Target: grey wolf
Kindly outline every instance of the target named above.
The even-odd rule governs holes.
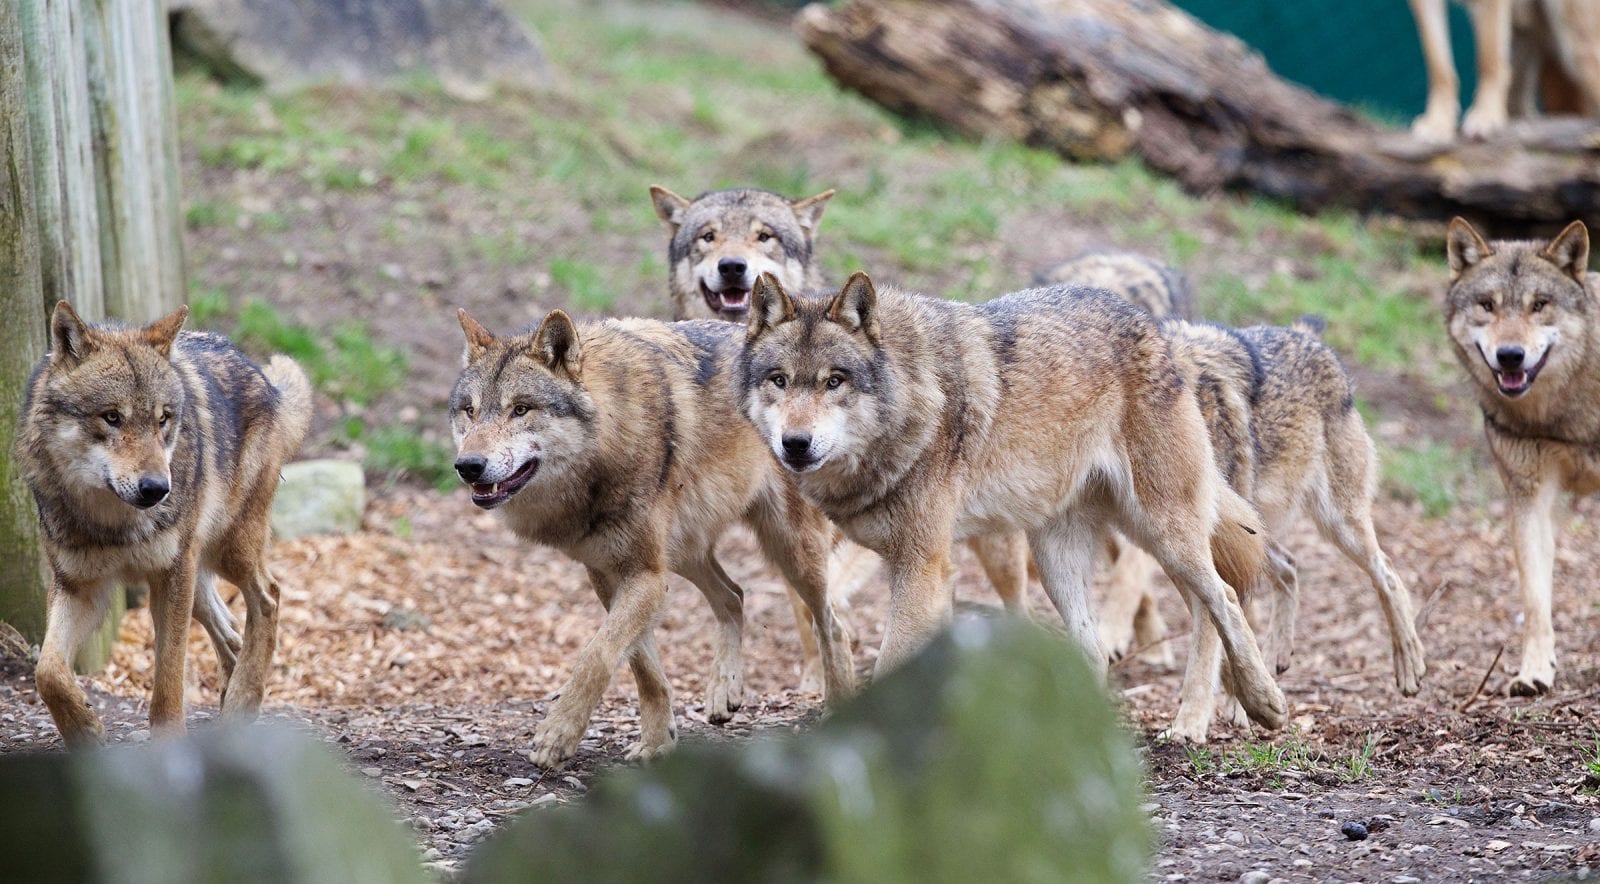
[[[716,318],[743,323],[748,312],[751,287],[762,273],[772,273],[793,289],[808,290],[821,287],[820,273],[812,258],[816,232],[826,205],[835,192],[831,189],[806,199],[793,200],[759,189],[735,189],[705,193],[691,200],[656,185],[650,191],[655,210],[669,231],[670,289],[673,319]]]
[[[1554,685],[1556,653],[1551,611],[1556,533],[1552,508],[1559,493],[1588,494],[1600,491],[1600,325],[1595,314],[1600,303],[1600,274],[1587,272],[1590,240],[1584,223],[1576,220],[1551,241],[1486,241],[1468,222],[1456,217],[1447,232],[1449,281],[1444,310],[1446,327],[1459,361],[1473,383],[1484,418],[1486,438],[1508,496],[1508,528],[1525,611],[1521,668],[1508,689],[1516,696],[1546,693]]]
[[[311,386],[297,364],[280,354],[259,368],[221,336],[183,331],[187,307],[140,329],[87,325],[64,300],[52,312],[50,350],[31,378],[15,456],[37,504],[53,583],[36,677],[38,691],[67,744],[102,742],[103,728],[69,667],[77,649],[103,619],[111,591],[117,583],[146,584],[155,631],[155,667],[150,716],[153,733],[172,736],[185,730],[183,698],[185,655],[191,612],[212,638],[225,678],[222,712],[252,717],[261,703],[274,647],[280,588],[264,561],[269,538],[269,513],[282,464],[297,451],[307,431],[311,409]],[[238,586],[246,602],[244,637],[215,590],[217,575]]]
[[[1265,579],[1273,594],[1252,593],[1253,623],[1267,657],[1281,673],[1289,666],[1298,602],[1298,583],[1292,556],[1277,541],[1303,512],[1310,516],[1323,536],[1369,576],[1389,628],[1396,684],[1403,695],[1415,695],[1426,669],[1423,648],[1414,628],[1415,612],[1408,590],[1378,543],[1372,517],[1372,503],[1377,484],[1376,449],[1354,405],[1353,386],[1336,353],[1320,339],[1321,321],[1305,317],[1288,328],[1263,326],[1240,329],[1176,320],[1163,321],[1162,330],[1172,345],[1173,359],[1200,403],[1220,470],[1233,489],[1260,511],[1269,541]]]
[[[890,575],[890,613],[877,667],[893,667],[908,657],[950,616],[951,601],[943,583],[953,538],[1023,531],[1037,563],[1044,588],[1091,663],[1103,671],[1087,581],[1104,526],[1115,528],[1154,554],[1188,601],[1197,624],[1209,618],[1218,629],[1239,700],[1251,718],[1272,729],[1285,722],[1284,697],[1264,664],[1234,592],[1254,582],[1265,555],[1254,510],[1218,476],[1200,409],[1188,392],[1152,316],[1105,291],[1065,287],[1026,290],[979,305],[958,304],[876,287],[859,272],[833,298],[792,297],[771,274],[759,279],[737,374],[741,409],[801,490],[854,541],[882,555]],[[1173,736],[1202,740],[1210,720],[1216,674],[1192,656]]]
[[[1479,79],[1473,102],[1461,124],[1462,134],[1470,138],[1484,138],[1503,129],[1509,118],[1535,116],[1540,97],[1550,112],[1600,116],[1600,5],[1589,0],[1460,0],[1472,16]],[[1409,0],[1420,34],[1428,78],[1428,95],[1425,111],[1413,124],[1412,133],[1429,141],[1448,141],[1453,138],[1459,113],[1459,83],[1451,53],[1445,0]]]
[[[1092,249],[1035,274],[1034,286],[1069,284],[1105,289],[1158,317],[1171,316],[1186,319],[1193,318],[1192,297],[1187,279],[1171,266],[1137,253],[1110,249]]]
[[[669,685],[661,669],[652,631],[665,601],[669,570],[688,579],[706,596],[719,625],[719,640],[706,698],[706,717],[713,722],[728,721],[743,702],[741,643],[743,594],[714,558],[714,544],[727,527],[741,520],[752,529],[766,555],[809,606],[816,624],[828,699],[840,698],[853,687],[847,643],[827,603],[826,571],[832,528],[765,452],[763,443],[735,409],[730,364],[738,349],[741,327],[720,321],[667,322],[615,320],[578,326],[560,310],[549,313],[534,332],[497,337],[460,310],[466,343],[465,364],[449,399],[449,415],[457,450],[455,469],[470,488],[473,504],[497,512],[518,536],[559,549],[584,565],[606,613],[597,634],[580,653],[558,699],[535,731],[531,759],[544,769],[573,754],[617,664],[626,656],[639,690],[641,738],[629,755],[646,757],[668,749],[676,740]]]

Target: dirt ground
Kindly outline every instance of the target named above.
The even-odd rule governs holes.
[[[1148,758],[1150,811],[1161,842],[1150,873],[1156,880],[1487,880],[1514,876],[1534,880],[1586,870],[1600,861],[1600,807],[1595,720],[1600,708],[1599,586],[1588,557],[1600,544],[1600,507],[1582,503],[1563,523],[1556,604],[1561,669],[1554,694],[1531,701],[1503,696],[1519,650],[1518,607],[1500,522],[1428,521],[1396,504],[1383,504],[1378,517],[1386,545],[1418,601],[1430,669],[1423,693],[1408,700],[1394,691],[1387,637],[1370,591],[1354,568],[1306,528],[1289,541],[1301,566],[1302,624],[1294,665],[1283,678],[1294,722],[1288,734],[1249,733],[1218,723],[1206,748],[1189,749],[1158,738],[1175,709],[1179,674],[1134,661],[1117,665],[1111,674]],[[524,757],[531,735],[573,654],[597,626],[600,609],[573,563],[520,543],[463,497],[401,490],[372,503],[360,535],[279,542],[272,560],[285,588],[279,653],[266,714],[303,725],[326,739],[397,802],[438,869],[456,869],[467,848],[521,808],[574,801],[597,770],[618,764],[638,729],[627,677],[611,688],[576,759],[560,771],[539,771]],[[708,726],[700,702],[712,634],[710,617],[693,588],[677,582],[659,633],[684,740],[716,740],[805,725],[818,714],[818,696],[798,693],[798,643],[780,583],[759,563],[749,538],[734,532],[721,547],[728,570],[749,592],[748,705],[728,727]],[[114,742],[146,740],[150,628],[145,613],[129,616],[112,666],[88,683]],[[55,750],[60,744],[21,660],[0,663],[0,752]],[[192,642],[192,713],[197,727],[215,714],[217,670],[198,629]],[[853,619],[864,640],[855,662],[865,673],[881,634],[886,592],[874,584],[853,600]],[[957,597],[979,606],[994,601],[972,561],[962,562]],[[1170,624],[1185,621],[1169,586],[1162,595]],[[1360,823],[1371,834],[1358,842],[1340,833],[1347,823]],[[1034,612],[1047,621],[1055,617],[1035,587]],[[1185,638],[1172,639],[1180,660]]]

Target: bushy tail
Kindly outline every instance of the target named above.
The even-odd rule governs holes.
[[[1307,334],[1320,339],[1326,329],[1327,323],[1323,317],[1313,314],[1304,314],[1292,322],[1289,326],[1291,330]]]
[[[1215,566],[1222,579],[1236,590],[1242,603],[1265,567],[1266,547],[1262,521],[1254,507],[1231,489],[1219,484],[1219,518],[1211,537],[1211,547]]]
[[[297,452],[308,432],[313,404],[312,389],[307,375],[294,360],[284,354],[277,354],[272,356],[263,371],[268,380],[277,389],[279,396],[277,418],[280,431],[286,443],[286,451]]]

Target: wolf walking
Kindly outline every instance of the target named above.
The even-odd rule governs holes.
[[[184,732],[184,663],[191,612],[210,634],[225,681],[223,713],[253,716],[261,704],[275,643],[279,587],[265,563],[271,505],[283,463],[297,451],[309,426],[312,390],[296,363],[280,354],[259,368],[219,335],[182,331],[187,307],[137,330],[88,325],[64,301],[57,304],[51,319],[51,352],[41,361],[30,382],[15,455],[38,506],[53,583],[36,677],[39,692],[66,743],[74,745],[103,741],[103,729],[70,668],[77,649],[102,620],[115,584],[148,584],[155,635],[155,669],[150,711],[152,731],[165,736]],[[214,585],[217,575],[238,586],[246,602],[243,639]]]
[[[879,667],[894,666],[915,651],[951,613],[943,581],[952,538],[1007,531],[1026,531],[1047,593],[1084,651],[1101,665],[1087,581],[1103,526],[1111,524],[1153,552],[1188,600],[1196,623],[1209,619],[1219,631],[1233,684],[1247,713],[1267,728],[1281,727],[1287,710],[1228,583],[1243,588],[1256,578],[1264,555],[1255,511],[1219,478],[1199,409],[1180,378],[1152,317],[1120,299],[1099,290],[1058,287],[1023,291],[975,307],[875,288],[865,274],[855,274],[832,299],[793,298],[770,274],[758,281],[737,380],[742,410],[801,488],[850,538],[884,556],[890,573],[891,606]],[[1174,735],[1203,740],[1210,716],[1215,674],[1192,656]]]
[[[509,528],[525,539],[555,547],[583,563],[606,613],[600,629],[578,656],[558,699],[535,731],[532,761],[546,769],[572,755],[617,665],[626,656],[639,691],[641,738],[629,755],[648,756],[668,749],[676,740],[669,685],[660,667],[653,631],[665,600],[669,570],[686,578],[705,596],[718,623],[719,640],[706,698],[707,719],[726,722],[742,704],[743,593],[715,560],[714,544],[727,527],[741,520],[753,530],[766,556],[804,600],[815,619],[828,699],[835,700],[852,688],[848,644],[827,603],[825,570],[833,529],[764,451],[761,441],[736,410],[731,368],[742,330],[729,322],[614,320],[578,326],[563,312],[554,311],[531,333],[497,337],[460,310],[467,361],[450,397],[450,419],[458,452],[454,467],[470,488],[474,505],[499,512]]]
[[[1590,241],[1586,225],[1576,220],[1551,241],[1486,241],[1467,221],[1455,218],[1447,233],[1449,283],[1444,310],[1446,326],[1459,362],[1473,383],[1484,418],[1485,436],[1509,498],[1508,527],[1524,608],[1523,652],[1519,672],[1508,688],[1513,695],[1541,695],[1554,685],[1556,657],[1551,608],[1556,536],[1553,507],[1559,493],[1588,494],[1600,491],[1600,279],[1600,274],[1588,272]]]

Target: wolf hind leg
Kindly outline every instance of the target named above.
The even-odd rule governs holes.
[[[1030,620],[1026,598],[1029,548],[1026,536],[1022,532],[1010,531],[1005,533],[976,535],[968,538],[967,545],[977,558],[987,578],[997,593],[1007,614]]]
[[[744,622],[744,592],[718,564],[711,550],[707,549],[697,560],[678,571],[693,584],[707,600],[716,621],[718,637],[705,700],[705,715],[711,724],[721,724],[730,721],[743,704],[744,692],[742,677],[742,634]]]
[[[192,617],[204,627],[214,647],[221,671],[224,696],[243,645],[237,622],[218,592],[215,574],[202,568],[197,575]]]
[[[50,592],[47,610],[47,625],[35,674],[36,687],[65,742],[70,748],[104,743],[104,727],[90,705],[72,669],[72,661],[82,644],[104,619],[109,600],[109,587],[74,587],[69,589],[57,581]]]
[[[782,573],[793,595],[801,599],[807,609],[821,667],[825,702],[833,705],[854,692],[854,673],[851,661],[852,635],[836,606],[842,604],[829,580],[830,575],[842,575],[843,569],[830,561],[833,533],[832,526],[820,512],[805,507],[789,513],[763,512],[750,522],[766,556]]]
[[[1090,663],[1091,670],[1103,679],[1106,669],[1106,656],[1101,652],[1095,614],[1089,591],[1096,547],[1100,539],[1099,515],[1078,507],[1060,516],[1042,528],[1030,533],[1029,540],[1035,555],[1044,589],[1062,619],[1068,633],[1076,641]]]

